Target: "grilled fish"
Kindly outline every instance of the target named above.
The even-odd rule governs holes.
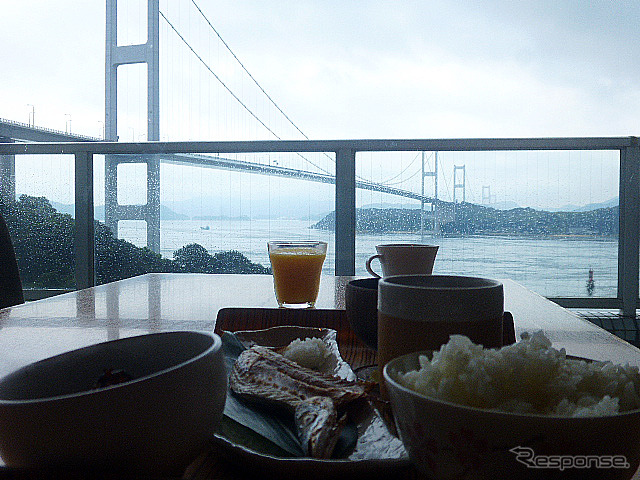
[[[346,415],[342,415],[339,419],[337,411],[331,399],[327,397],[314,397],[301,402],[296,406],[295,413],[295,421],[298,437],[307,455],[314,458],[330,458],[340,435],[340,433],[346,421]]]
[[[266,347],[254,346],[241,354],[236,361],[230,376],[230,386],[233,392],[248,400],[264,404],[283,407],[293,413],[299,438],[307,455],[316,458],[330,458],[347,416],[338,416],[338,410],[352,401],[366,397],[374,384],[347,380],[305,368]]]

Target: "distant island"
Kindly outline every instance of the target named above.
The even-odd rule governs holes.
[[[498,210],[493,208],[465,202],[459,203],[439,202],[437,219],[440,233],[444,235],[507,235],[511,236],[528,235],[532,236],[581,235],[610,237],[619,234],[619,207],[615,206],[587,211],[571,212],[552,212],[527,208],[515,208],[508,210]],[[420,233],[421,223],[421,211],[417,209],[383,208],[358,208],[356,212],[356,230],[360,233],[382,234],[387,233]],[[335,231],[335,212],[332,212],[310,228]],[[431,229],[432,223],[431,212],[425,212],[427,216],[425,220],[425,229]]]
[[[160,207],[160,220],[188,220],[191,218],[184,214],[178,213],[166,206],[161,204]],[[65,204],[53,201],[49,202],[60,214],[69,214],[72,218],[75,217],[75,204]],[[94,210],[94,219],[104,222],[105,216],[105,205],[95,205]]]

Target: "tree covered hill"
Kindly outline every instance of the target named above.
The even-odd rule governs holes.
[[[17,202],[8,204],[0,203],[0,211],[5,219],[12,237],[24,288],[75,288],[74,226],[75,222],[71,215],[58,213],[46,198],[22,195]],[[96,281],[100,284],[151,272],[214,273],[270,273],[270,268],[252,262],[239,252],[233,251],[209,254],[205,248],[197,244],[190,244],[175,251],[173,259],[167,259],[145,247],[137,247],[129,242],[114,237],[110,229],[100,222],[95,221],[95,255]]]
[[[619,206],[580,212],[552,212],[537,210],[530,208],[516,208],[509,210],[501,210],[465,202],[456,204],[440,202],[438,216],[441,233],[451,235],[508,235],[512,236],[523,235],[579,235],[612,236],[617,235],[619,230],[618,218],[619,214]],[[367,208],[356,210],[356,228],[359,233],[420,232],[420,209],[390,209]],[[326,230],[335,230],[335,213],[333,212],[311,227]],[[427,217],[426,228],[430,227],[431,219]]]

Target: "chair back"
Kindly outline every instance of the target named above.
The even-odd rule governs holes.
[[[18,267],[14,250],[7,226],[0,212],[0,308],[11,306],[24,303],[24,299]]]

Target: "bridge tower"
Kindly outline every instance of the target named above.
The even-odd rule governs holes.
[[[466,182],[465,165],[459,166],[454,165],[453,180],[453,203],[455,204],[457,203],[456,192],[457,190],[462,189],[462,202],[464,203],[466,200]],[[460,174],[457,173],[460,172]]]
[[[487,205],[491,204],[491,195],[490,186],[487,186],[483,185],[482,188],[482,203],[483,205]]]
[[[434,165],[433,170],[426,170],[426,164],[425,153],[423,150],[422,155],[422,163],[421,200],[421,239],[424,240],[425,230],[425,216],[427,212],[425,210],[425,178],[433,179],[434,185],[434,193],[433,198],[430,204],[430,214],[432,221],[432,228],[431,232],[435,234],[439,233],[438,204],[438,152],[434,152]]]
[[[117,99],[118,93],[117,70],[120,65],[145,63],[147,67],[147,140],[156,141],[160,139],[159,94],[159,0],[147,0],[147,40],[145,44],[118,46],[117,41],[117,0],[106,0],[106,34],[105,95],[105,140],[117,141],[118,113]],[[160,159],[156,157],[133,160],[120,158],[116,155],[106,155],[105,160],[105,221],[117,237],[119,220],[145,220],[147,225],[147,246],[156,253],[160,251]],[[147,168],[147,203],[143,205],[119,205],[118,200],[118,165],[125,162],[144,163]]]

